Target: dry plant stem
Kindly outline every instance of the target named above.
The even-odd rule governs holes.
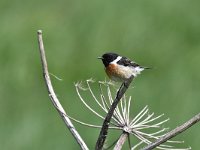
[[[39,29],[37,33],[38,35],[38,41],[40,54],[42,65],[44,79],[47,87],[49,96],[54,106],[60,115],[68,129],[69,129],[71,133],[74,137],[77,142],[81,148],[83,150],[88,150],[88,148],[73,125],[70,120],[67,116],[65,111],[59,101],[55,93],[52,85],[51,82],[48,70],[46,58],[45,53],[43,42],[42,35],[42,31],[40,30]]]
[[[125,133],[122,133],[114,148],[113,150],[121,150],[123,145],[128,137],[128,133],[124,132]]]
[[[100,133],[98,139],[96,143],[95,149],[97,150],[101,150],[102,149],[107,135],[109,124],[110,122],[115,109],[117,106],[120,100],[128,88],[134,77],[132,75],[127,81],[123,82],[120,88],[117,93],[116,97],[111,106],[109,110],[105,119],[104,120]]]
[[[157,147],[158,146],[163,143],[170,139],[186,130],[199,121],[200,121],[200,113],[198,114],[186,122],[180,126],[167,133],[167,134],[156,141],[150,144],[142,150],[150,150]]]

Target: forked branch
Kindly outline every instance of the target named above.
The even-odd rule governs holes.
[[[70,131],[73,136],[81,148],[83,150],[88,150],[88,148],[84,141],[82,139],[78,132],[76,130],[69,118],[68,118],[64,109],[60,103],[55,93],[52,85],[51,82],[48,70],[48,68],[45,53],[44,44],[43,46],[42,32],[43,31],[39,30],[37,32],[38,37],[38,41],[40,54],[42,66],[44,80],[47,87],[48,93],[51,100],[51,101],[63,120],[65,124]]]

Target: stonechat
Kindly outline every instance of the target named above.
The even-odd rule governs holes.
[[[149,67],[145,67],[141,66],[135,62],[127,58],[128,57],[121,56],[115,53],[106,53],[97,59],[101,59],[105,67],[106,74],[107,74],[110,79],[115,81],[122,82],[128,79],[132,76],[134,77],[134,78],[144,70],[146,69],[150,69]]]

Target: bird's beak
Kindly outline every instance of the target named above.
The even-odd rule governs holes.
[[[103,59],[103,57],[98,57],[98,59]]]

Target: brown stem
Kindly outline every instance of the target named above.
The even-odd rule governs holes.
[[[38,35],[38,41],[40,54],[42,66],[44,79],[46,84],[49,96],[51,100],[51,101],[63,120],[65,124],[70,131],[73,136],[81,148],[83,150],[88,150],[88,148],[84,141],[83,141],[81,137],[73,125],[69,118],[68,118],[64,109],[60,103],[54,91],[50,78],[48,70],[48,68],[45,53],[44,44],[43,46],[42,31],[40,30],[39,29],[37,33]]]

